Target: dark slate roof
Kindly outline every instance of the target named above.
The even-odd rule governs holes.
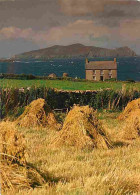
[[[87,63],[85,68],[91,70],[89,69],[93,70],[96,69],[96,70],[100,69],[98,70],[112,69],[117,69],[117,63],[113,61],[90,61],[88,64]]]

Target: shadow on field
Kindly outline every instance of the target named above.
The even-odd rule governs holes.
[[[66,180],[66,179],[58,177],[54,177],[53,175],[48,172],[43,172],[43,173],[31,163],[27,163],[27,170],[29,167],[37,171],[39,175],[40,174],[42,176],[46,183],[49,183],[47,184],[51,185],[58,183],[61,179],[62,182],[62,180]],[[39,181],[37,180],[35,180],[31,187],[34,188],[38,186],[40,186]],[[31,178],[33,173],[32,172],[29,176],[29,178]]]
[[[121,141],[117,141],[113,143],[113,148],[117,147],[121,147],[130,145],[130,143],[129,142]]]

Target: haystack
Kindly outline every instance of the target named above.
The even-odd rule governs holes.
[[[1,162],[0,165],[0,176],[1,186],[2,192],[14,192],[11,194],[17,194],[15,193],[19,190],[26,189],[30,189],[35,187],[36,186],[40,186],[46,183],[45,182],[45,181],[41,175],[34,169],[30,167],[17,164],[15,164],[7,165],[7,163]]]
[[[118,119],[123,121],[123,126],[124,124],[122,131],[122,137],[123,139],[127,139],[129,140],[134,139],[140,136],[140,98],[135,100],[134,100],[129,103],[128,104],[123,112],[122,112],[118,118]]]
[[[19,134],[14,125],[14,123],[8,122],[1,122],[0,125],[0,180],[2,192],[8,191],[12,191],[13,195],[17,189],[28,188],[30,188],[35,185],[41,185],[46,182],[44,180],[38,172],[27,165],[25,155],[26,148],[23,136]]]
[[[1,180],[1,184],[2,192],[6,192],[11,191],[15,192],[16,190],[26,188],[26,189],[31,188],[30,183],[30,179],[28,179],[27,174],[27,170],[26,168],[21,166],[17,164],[9,165],[6,164],[8,163],[0,163],[0,170]]]
[[[130,139],[135,139],[139,137],[140,137],[140,109],[136,109],[132,111],[131,111],[129,115],[125,120],[124,123],[123,134],[123,138],[125,139],[132,140]]]
[[[16,124],[21,127],[33,128],[46,127],[48,125],[52,125],[53,127],[57,127],[57,125],[59,126],[57,122],[53,113],[50,108],[47,104],[44,99],[39,98],[39,99],[32,101],[31,104],[26,107],[24,113],[16,120]]]
[[[106,133],[97,119],[95,115],[96,115],[94,110],[88,106],[74,106],[73,108],[68,114],[66,118],[62,129],[59,133],[57,137],[53,140],[52,145],[57,147],[62,146],[74,146],[81,149],[84,148],[101,148],[106,149],[110,146],[110,142],[106,134]]]
[[[127,106],[126,106],[124,111],[119,115],[118,119],[120,120],[124,120],[124,119],[128,118],[131,113],[132,112],[136,109],[140,109],[140,98],[135,100],[134,100],[128,103]]]
[[[22,135],[18,133],[15,127],[14,123],[10,122],[1,122],[0,125],[0,148],[1,160],[6,160],[8,164],[14,163],[19,162],[17,163],[24,164],[25,162],[25,144],[24,139]]]

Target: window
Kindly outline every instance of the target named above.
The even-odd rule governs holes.
[[[96,70],[93,70],[93,75],[97,74],[96,73]]]
[[[96,76],[93,76],[93,80],[96,81]]]
[[[103,75],[104,73],[104,71],[102,70],[100,70],[100,74]]]

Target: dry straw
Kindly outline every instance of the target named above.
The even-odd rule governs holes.
[[[123,138],[126,139],[130,140],[135,139],[139,137],[140,137],[140,109],[136,109],[132,111],[131,111],[129,115],[125,120],[124,122],[123,133]]]
[[[8,164],[6,163],[0,163],[0,170],[1,180],[2,192],[7,192],[5,191],[9,192],[8,191],[16,192],[16,190],[26,188],[31,188],[30,184],[30,180],[27,177],[27,169],[24,167],[20,166],[17,164],[6,165]]]
[[[59,128],[59,124],[57,122],[53,113],[50,108],[47,104],[44,99],[39,98],[39,99],[32,101],[31,104],[26,107],[24,112],[15,122],[18,126],[22,127],[33,128],[43,128],[49,125],[54,127]]]
[[[78,106],[74,106],[73,108],[68,114],[66,118],[62,129],[58,134],[58,135],[53,141],[51,145],[59,147],[60,146],[74,146],[81,149],[84,148],[97,148],[106,149],[110,146],[111,146],[110,141],[105,131],[99,122],[96,117],[96,113],[93,109],[88,106],[81,106],[83,107]]]
[[[119,120],[123,120],[127,118],[128,118],[132,111],[134,111],[136,109],[140,109],[140,98],[135,100],[134,100],[128,103],[126,107],[125,106],[125,110],[121,113],[123,114],[120,114],[118,118]]]
[[[128,104],[125,109],[120,115],[118,119],[123,121],[124,123],[122,134],[122,137],[125,139],[132,140],[130,139],[135,139],[140,136],[140,98],[136,100],[134,100],[129,103]]]
[[[36,184],[41,185],[46,182],[44,180],[38,172],[27,165],[25,155],[26,149],[24,140],[23,136],[19,134],[14,125],[14,123],[10,122],[1,122],[0,125],[0,180],[2,191],[3,192],[11,192],[11,190],[14,195],[17,189],[30,188]]]
[[[2,155],[1,160],[6,160],[8,164],[10,164],[14,162],[20,162],[22,164],[26,163],[25,162],[25,144],[24,139],[22,135],[18,133],[15,127],[14,123],[10,122],[6,121],[8,122],[1,122],[0,125],[0,154]]]

